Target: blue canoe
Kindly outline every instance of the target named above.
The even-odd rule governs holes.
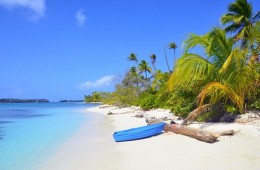
[[[144,126],[136,128],[134,128],[126,130],[118,131],[113,134],[113,136],[116,142],[128,141],[140,139],[146,138],[157,135],[162,133],[163,130],[166,123],[162,122],[163,123],[160,123]]]

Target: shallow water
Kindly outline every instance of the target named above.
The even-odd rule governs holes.
[[[94,106],[94,104],[76,103],[24,103],[20,104],[0,104],[0,170],[29,170],[34,169],[34,167],[47,157],[62,143],[67,139],[80,127],[82,123],[87,121],[93,115],[83,114],[81,109]]]

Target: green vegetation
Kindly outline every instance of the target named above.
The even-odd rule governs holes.
[[[259,60],[260,50],[260,11],[253,15],[253,6],[245,0],[237,0],[228,6],[228,12],[221,17],[221,22],[225,28],[215,27],[206,34],[202,35],[191,34],[184,44],[185,49],[183,54],[176,61],[175,50],[177,46],[174,42],[169,43],[169,48],[174,50],[174,67],[172,72],[170,69],[167,56],[165,51],[165,58],[169,72],[163,72],[156,67],[156,60],[157,56],[154,53],[149,56],[152,67],[150,67],[148,62],[144,60],[138,61],[137,54],[131,53],[128,58],[129,61],[134,61],[134,64],[125,75],[121,83],[117,84],[114,92],[105,94],[96,92],[90,96],[86,96],[86,101],[93,100],[120,106],[128,106],[132,105],[139,106],[144,109],[161,108],[171,109],[177,115],[185,118],[193,110],[197,108],[199,115],[198,120],[206,121],[204,120],[216,121],[220,120],[222,116],[229,114],[243,114],[246,109],[255,109],[260,110],[260,64]],[[204,111],[200,110],[204,106],[211,108]],[[194,53],[194,48],[202,53]]]
[[[84,97],[85,99],[85,102],[104,102],[104,100],[108,97],[110,93],[106,92],[93,92],[92,95],[87,95],[89,96],[85,95]]]

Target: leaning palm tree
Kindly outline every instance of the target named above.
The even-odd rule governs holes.
[[[177,47],[178,46],[174,43],[169,43],[169,49],[173,49],[174,53],[174,67],[176,62],[175,50]]]
[[[168,81],[168,89],[173,90],[180,87],[185,89],[191,88],[198,93],[197,100],[199,109],[206,103],[213,105],[220,103],[228,104],[232,103],[238,108],[240,113],[244,113],[244,99],[251,89],[250,87],[255,81],[256,73],[248,64],[246,60],[246,50],[242,50],[238,48],[235,48],[233,39],[227,37],[225,31],[220,28],[215,28],[206,35],[200,36],[192,34],[190,38],[185,41],[186,51],[184,55],[177,61],[175,70]],[[198,54],[191,53],[190,49],[196,46],[201,46],[207,56],[202,56]]]
[[[150,56],[151,62],[154,69],[155,74],[156,73],[156,69],[155,65],[156,61],[156,56],[157,55],[153,54],[151,55]]]
[[[224,15],[222,16],[221,20],[222,24],[227,25],[225,29],[226,32],[230,33],[234,33],[234,39],[239,40],[241,40],[241,48],[245,48],[249,46],[247,38],[248,39],[251,35],[252,29],[257,21],[260,19],[260,11],[258,11],[254,16],[253,11],[252,4],[250,3],[246,0],[236,0],[235,2],[230,4],[228,7],[228,12]]]
[[[150,73],[151,73],[152,70],[150,66],[149,68],[149,66],[145,60],[143,60],[139,63],[138,67],[139,71],[139,74],[141,74],[145,73],[145,78],[147,81],[147,72]]]
[[[128,60],[131,61],[137,62],[136,63],[137,65],[138,62],[137,55],[133,53],[130,53],[129,57],[128,55]]]

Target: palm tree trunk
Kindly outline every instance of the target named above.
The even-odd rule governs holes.
[[[153,74],[153,78],[156,74],[156,69],[155,64],[152,64],[152,65],[154,69],[154,73],[151,74]]]
[[[166,62],[169,72],[171,72],[168,61],[166,53],[165,46],[164,48],[165,58]]]
[[[174,65],[173,70],[175,70],[176,63],[176,59],[175,50],[174,48]]]
[[[156,69],[155,64],[152,64],[152,65],[154,69],[155,74],[156,73]]]

